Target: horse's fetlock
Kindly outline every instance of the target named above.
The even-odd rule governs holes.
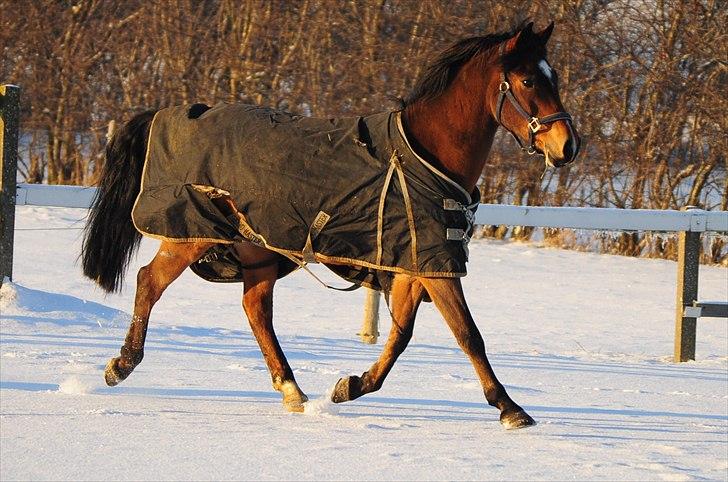
[[[368,393],[377,391],[381,389],[384,381],[382,377],[380,377],[372,381],[372,378],[370,377],[368,372],[365,372],[361,379],[361,389],[363,393]]]
[[[286,378],[280,375],[276,375],[271,377],[272,383],[273,388],[277,391],[285,393],[289,391],[294,387],[297,389],[297,385],[292,377]]]
[[[123,346],[121,350],[121,356],[120,361],[127,367],[132,369],[139,365],[142,361],[144,357],[144,348],[136,349],[125,346]]]
[[[512,401],[506,392],[504,387],[499,386],[489,390],[484,390],[485,397],[489,405],[490,405],[502,411],[517,405]]]

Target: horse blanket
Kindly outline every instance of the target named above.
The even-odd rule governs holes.
[[[309,262],[321,262],[348,281],[386,291],[393,272],[426,277],[460,277],[466,275],[467,243],[472,231],[473,214],[479,199],[477,191],[469,193],[414,152],[405,136],[399,112],[386,112],[364,117],[322,119],[299,116],[265,107],[240,104],[221,104],[211,107],[199,104],[160,109],[151,125],[140,191],[131,214],[136,229],[146,235],[175,242],[210,241],[218,244],[191,267],[195,273],[210,281],[241,281],[243,268],[230,244],[247,240],[283,255],[279,277]],[[221,208],[220,198],[233,202],[236,213]]]

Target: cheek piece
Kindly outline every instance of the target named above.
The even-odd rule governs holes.
[[[510,133],[516,141],[521,149],[525,151],[530,155],[537,153],[535,142],[535,136],[540,130],[542,125],[552,123],[561,120],[567,121],[567,125],[572,139],[576,139],[572,124],[574,119],[566,112],[558,112],[540,118],[532,115],[523,108],[515,97],[506,76],[505,71],[501,71],[499,89],[499,96],[496,111],[496,121]],[[504,103],[507,99],[518,114],[527,121],[529,133],[527,143],[525,143],[517,136],[515,132],[503,124],[501,120],[501,115]],[[505,43],[501,44],[499,55],[502,57],[504,53]]]

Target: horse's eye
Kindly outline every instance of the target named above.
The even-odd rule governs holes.
[[[534,84],[533,79],[529,78],[527,78],[522,80],[523,85],[527,88],[533,88],[534,86]]]

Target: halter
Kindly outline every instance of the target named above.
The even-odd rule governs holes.
[[[529,114],[519,103],[512,91],[504,70],[500,73],[499,96],[496,112],[496,121],[512,135],[521,149],[525,151],[530,155],[537,153],[535,143],[535,136],[541,129],[543,125],[552,123],[561,120],[566,120],[572,138],[576,138],[572,127],[573,119],[567,112],[559,112],[540,118]],[[518,114],[526,120],[528,124],[529,135],[527,146],[523,143],[516,133],[506,126],[501,121],[501,112],[506,99],[510,102]],[[504,52],[505,43],[501,44],[499,55],[502,57]]]

